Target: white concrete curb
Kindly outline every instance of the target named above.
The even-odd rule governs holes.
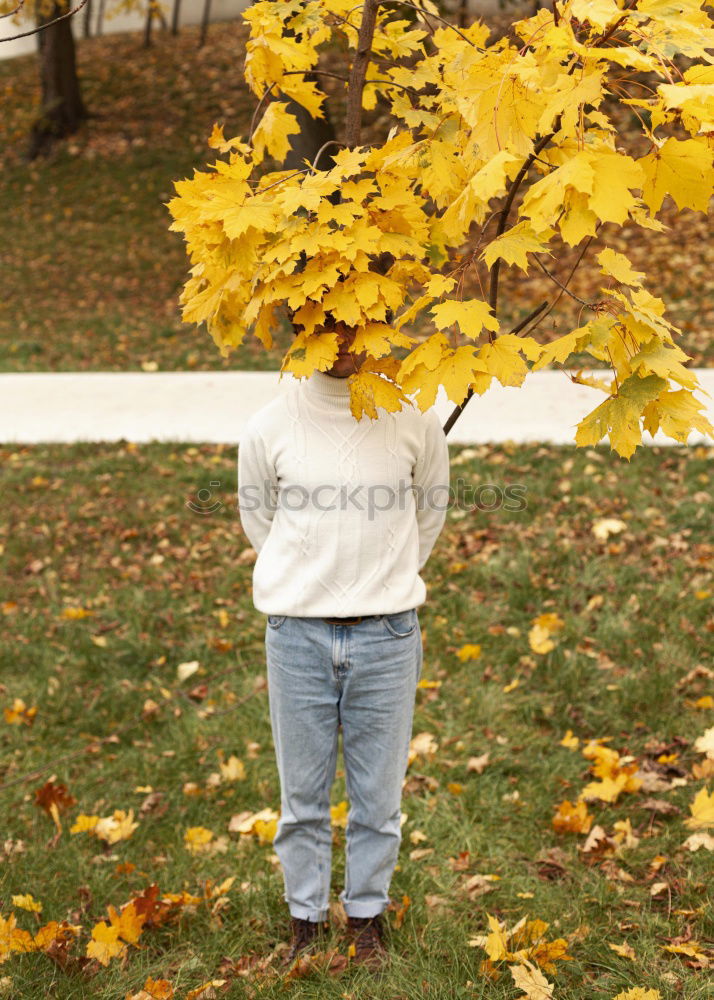
[[[238,444],[245,421],[260,407],[286,389],[294,379],[287,375],[280,379],[277,372],[234,372],[22,373],[0,374],[0,443],[19,443],[129,440],[138,443],[154,440]],[[521,387],[503,387],[496,381],[484,396],[474,396],[448,435],[450,444],[503,442],[573,444],[576,424],[606,398],[599,390],[573,383],[562,371],[550,370],[529,374]],[[694,393],[706,406],[706,415],[714,424],[714,369],[691,369],[703,390]],[[441,390],[434,407],[444,423],[455,406]],[[645,432],[642,443],[662,445],[679,444],[659,431],[654,438]],[[686,444],[714,444],[712,438],[693,431]],[[608,378],[610,371],[594,371],[595,377]]]

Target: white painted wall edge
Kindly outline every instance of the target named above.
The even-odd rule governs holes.
[[[0,443],[24,443],[92,441],[164,441],[238,444],[245,421],[259,408],[294,383],[294,377],[273,372],[136,372],[114,373],[92,372],[0,373]],[[605,399],[604,393],[590,387],[572,383],[565,372],[549,370],[529,374],[521,387],[503,387],[497,382],[482,396],[473,396],[449,434],[449,443],[463,444],[499,442],[573,444],[577,423]],[[714,424],[714,369],[690,369],[702,388],[694,393],[705,406],[704,414]],[[441,388],[434,407],[443,423],[455,407]],[[643,444],[680,445],[659,430],[655,436],[643,433]],[[692,431],[686,445],[714,444],[711,437]],[[606,379],[612,374],[605,369],[583,373]]]

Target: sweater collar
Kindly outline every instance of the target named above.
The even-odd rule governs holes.
[[[331,376],[316,370],[312,375],[303,380],[304,392],[310,401],[320,406],[342,411],[350,407],[350,390],[347,377],[341,378]]]

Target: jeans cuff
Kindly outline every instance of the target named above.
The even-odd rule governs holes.
[[[374,917],[382,913],[387,907],[376,903],[365,903],[355,902],[353,903],[343,903],[344,909],[348,918],[369,918]]]
[[[327,920],[329,916],[329,906],[320,910],[303,906],[299,904],[289,903],[289,910],[292,917],[313,922],[323,922]]]

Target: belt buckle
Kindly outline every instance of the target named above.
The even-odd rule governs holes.
[[[363,620],[363,616],[356,616],[351,618],[326,618],[325,621],[330,624],[345,625],[354,625],[359,623]]]

